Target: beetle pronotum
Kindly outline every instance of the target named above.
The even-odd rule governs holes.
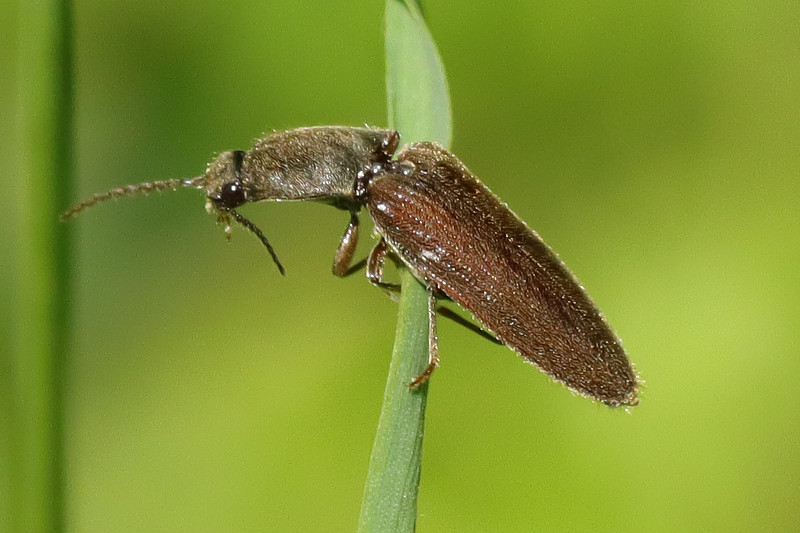
[[[379,240],[367,259],[367,277],[373,284],[389,289],[382,277],[384,260],[390,252],[401,261],[427,289],[431,332],[429,362],[425,370],[411,382],[412,387],[425,383],[439,362],[435,331],[436,298],[447,297],[468,310],[483,327],[529,362],[574,391],[612,406],[637,405],[638,379],[617,337],[577,280],[542,240],[452,154],[436,143],[423,142],[406,145],[393,160],[400,138],[397,132],[382,129],[323,126],[279,131],[257,141],[249,151],[227,151],[208,164],[205,174],[191,179],[162,180],[119,188],[92,197],[63,214],[69,217],[103,200],[187,186],[206,190],[207,209],[229,228],[233,220],[259,237],[283,274],[283,268],[264,234],[236,210],[242,204],[265,200],[288,201],[320,201],[349,212],[351,218],[335,254],[332,272],[339,277],[348,273],[358,238],[358,212],[365,207],[373,219]]]

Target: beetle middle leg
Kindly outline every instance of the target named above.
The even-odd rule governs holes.
[[[374,285],[386,291],[390,298],[395,299],[394,293],[400,293],[400,285],[386,282],[383,281],[383,268],[386,257],[389,252],[385,239],[381,238],[370,253],[367,262],[367,266],[366,275],[369,281]]]

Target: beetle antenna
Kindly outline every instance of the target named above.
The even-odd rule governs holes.
[[[96,194],[84,201],[75,205],[66,211],[61,215],[61,219],[64,220],[76,215],[85,209],[103,201],[113,198],[117,198],[127,196],[146,195],[154,191],[173,190],[183,187],[188,187],[203,188],[205,185],[205,175],[193,178],[185,179],[172,179],[147,182],[135,185],[130,185],[112,189],[108,192]]]
[[[231,214],[236,221],[257,236],[267,249],[277,267],[281,274],[285,276],[285,270],[278,258],[274,250],[267,239],[258,227],[246,218],[233,209],[226,210],[226,212]]]

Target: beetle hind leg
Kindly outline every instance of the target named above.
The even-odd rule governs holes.
[[[440,315],[449,319],[459,325],[498,345],[502,345],[504,343],[493,335],[483,329],[478,325],[468,320],[449,308],[439,305],[437,307],[437,311]]]
[[[427,382],[435,369],[439,366],[440,360],[438,350],[438,337],[436,327],[436,303],[435,288],[428,286],[426,289],[428,296],[428,311],[429,325],[428,340],[429,344],[427,365],[423,371],[410,382],[409,388],[413,390],[418,388]]]

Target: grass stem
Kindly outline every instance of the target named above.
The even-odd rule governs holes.
[[[415,531],[428,384],[410,392],[408,385],[426,366],[428,358],[428,329],[427,292],[408,270],[401,269],[402,285],[395,342],[380,419],[372,452],[358,529],[363,533],[387,532],[396,533]],[[450,106],[444,70],[434,42],[425,24],[418,1],[386,0],[386,67],[389,126],[400,132],[404,143],[425,140],[437,141],[448,146],[451,136]]]

